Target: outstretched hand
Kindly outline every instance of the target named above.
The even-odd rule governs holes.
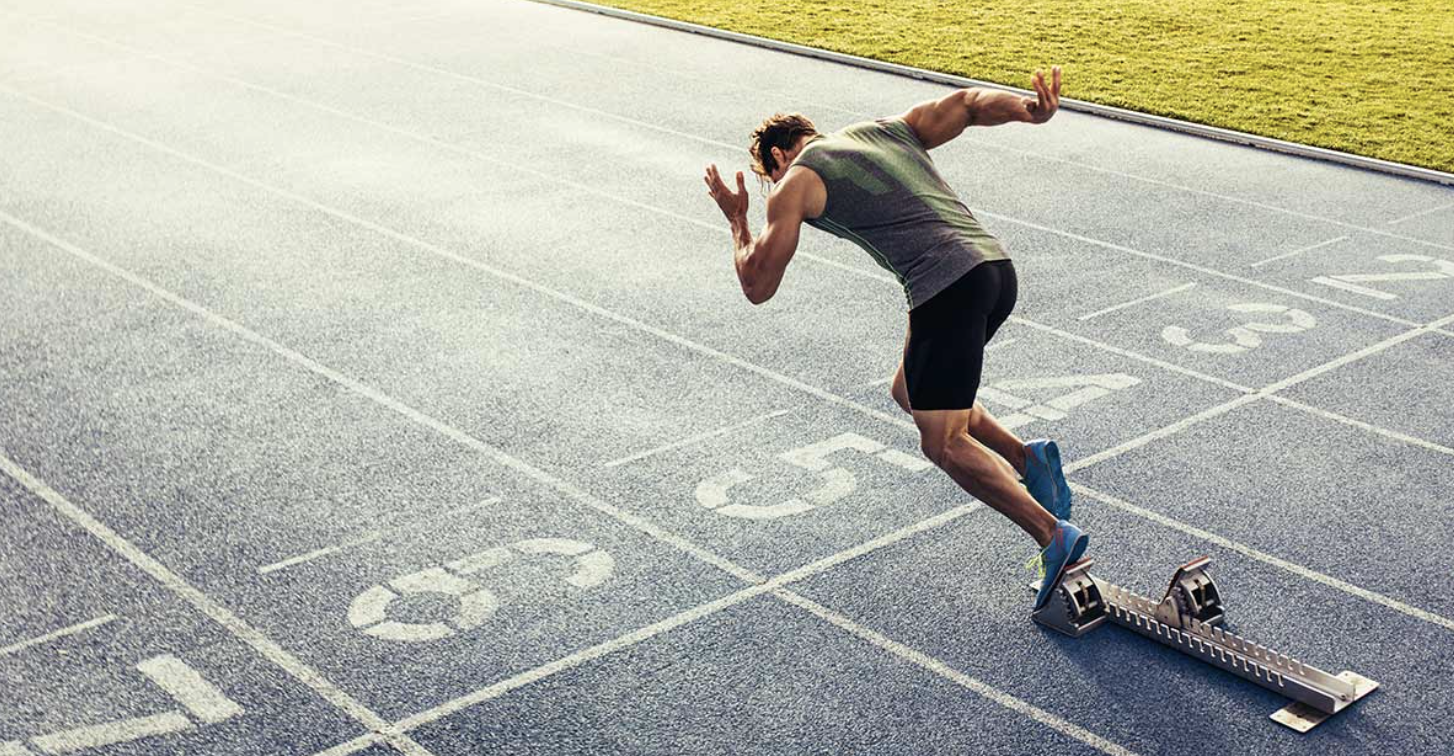
[[[1051,68],[1051,82],[1047,85],[1042,71],[1037,70],[1032,77],[1032,84],[1037,94],[1035,99],[1027,98],[1023,99],[1026,109],[1027,121],[1036,124],[1042,124],[1051,119],[1058,109],[1061,80],[1061,69],[1058,65]]]
[[[720,209],[729,221],[735,218],[745,217],[748,209],[748,194],[745,186],[744,175],[741,171],[736,173],[737,192],[733,192],[722,180],[716,166],[712,164],[707,167],[704,180],[708,188],[708,193],[716,202]]]

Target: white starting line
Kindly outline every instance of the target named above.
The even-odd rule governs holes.
[[[709,431],[628,456],[616,459],[603,463],[600,467],[607,468],[615,467],[650,457],[657,454],[691,445],[720,436],[729,434],[790,413],[792,409],[783,409],[755,417],[734,425]]]
[[[377,529],[338,544],[324,547],[257,568],[258,574],[265,575],[303,564],[359,546],[379,541],[388,534],[388,530],[398,529],[407,526],[395,523],[390,525],[388,529]],[[443,513],[443,516],[458,515],[501,502],[502,498],[491,496],[473,505]],[[421,520],[428,519],[429,515],[420,515]]]
[[[71,740],[59,739],[54,742],[63,744],[69,741],[85,741],[84,737],[77,736],[77,734],[84,730],[88,730],[92,731],[88,737],[93,740],[102,739],[103,736],[112,736],[116,733],[115,726],[116,723],[101,725],[93,725],[93,727],[85,728],[79,728],[79,730],[66,731],[70,734]],[[177,720],[167,720],[167,714],[162,715],[155,715],[152,717],[138,718],[138,720],[134,720],[134,731],[143,731],[160,730],[160,728],[173,727]],[[27,753],[23,749],[23,744],[15,744],[15,740],[10,743],[6,743],[0,744],[0,753],[9,753],[11,749],[21,749],[16,752],[18,753]],[[221,705],[212,700],[211,711],[214,711],[214,718],[217,711],[221,711]],[[907,651],[907,653],[918,653],[910,648],[904,647],[902,651]],[[319,550],[321,551],[332,552],[337,550],[337,547],[330,547],[330,550]],[[184,706],[190,710],[188,711],[193,711],[193,715],[197,714],[189,704]],[[164,683],[154,677],[153,676],[154,682],[158,682],[158,685],[164,685]],[[1356,586],[1347,586],[1346,585],[1341,588],[1345,591],[1349,587],[1358,587]],[[57,736],[44,736],[47,737],[56,737],[61,735],[57,733]],[[201,707],[205,712],[208,707]],[[1288,568],[1284,564],[1279,564],[1285,568]],[[58,750],[54,753],[60,753],[62,750]],[[310,552],[310,554],[316,554],[316,552]],[[47,753],[51,753],[51,750],[47,750]],[[779,596],[779,598],[784,598],[784,596]],[[852,631],[852,627],[847,629]],[[888,641],[888,643],[893,643],[893,641]],[[106,728],[111,728],[111,730],[106,730]],[[308,555],[304,555],[304,557],[308,557]],[[792,599],[784,599],[788,601]],[[42,739],[35,739],[38,741]],[[297,564],[297,561],[293,562]],[[176,670],[172,671],[176,673]],[[952,670],[948,671],[952,673]],[[176,678],[176,675],[172,676]],[[201,680],[201,677],[197,678]],[[1114,747],[1114,744],[1110,745]]]
[[[42,636],[19,642],[0,648],[0,657],[16,653],[22,650],[80,633],[93,628],[98,627],[119,619],[117,615],[107,614],[96,618],[60,629]]]

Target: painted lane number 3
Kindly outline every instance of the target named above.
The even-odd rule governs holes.
[[[1282,322],[1254,321],[1224,330],[1232,341],[1219,343],[1203,342],[1193,338],[1189,330],[1179,326],[1167,326],[1161,333],[1162,339],[1174,346],[1182,347],[1194,352],[1225,355],[1242,353],[1260,346],[1264,343],[1260,334],[1290,334],[1308,330],[1317,325],[1316,319],[1305,311],[1280,305],[1265,303],[1245,303],[1232,305],[1227,308],[1233,312],[1278,315],[1282,316]]]

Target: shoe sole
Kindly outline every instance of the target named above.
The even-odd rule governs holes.
[[[1070,520],[1071,510],[1068,484],[1064,476],[1058,446],[1053,440],[1049,440],[1041,447],[1044,455],[1043,459],[1032,452],[1029,456],[1034,464],[1042,466],[1049,477],[1052,489],[1050,493],[1051,507],[1044,507],[1058,520]],[[1067,503],[1063,509],[1059,506],[1063,498]]]
[[[1055,511],[1051,513],[1061,520],[1070,520],[1071,514],[1071,509],[1068,485],[1063,473],[1061,459],[1057,444],[1053,441],[1049,441],[1044,448],[1045,450],[1047,469],[1051,476],[1054,500],[1057,510],[1059,510],[1062,497],[1067,501],[1063,511]]]

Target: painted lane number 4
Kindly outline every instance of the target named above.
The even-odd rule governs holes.
[[[705,507],[727,516],[755,520],[772,519],[799,514],[836,502],[851,493],[856,488],[856,479],[852,472],[831,464],[827,458],[835,452],[849,450],[871,455],[883,462],[915,473],[933,467],[929,462],[854,433],[843,433],[828,439],[779,454],[779,459],[793,466],[817,473],[822,484],[811,491],[775,504],[766,505],[730,502],[730,489],[755,478],[753,474],[737,468],[702,481],[696,488],[695,497]]]

